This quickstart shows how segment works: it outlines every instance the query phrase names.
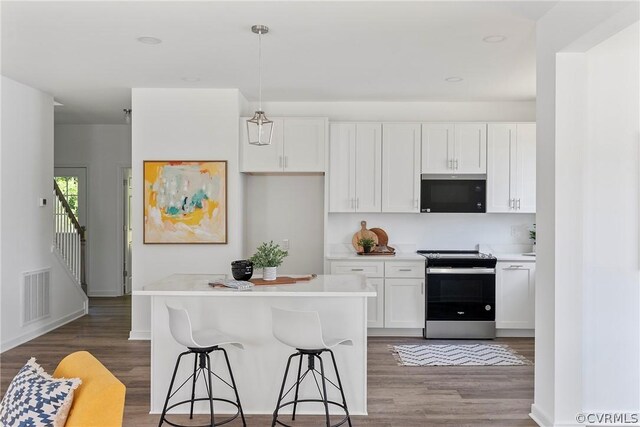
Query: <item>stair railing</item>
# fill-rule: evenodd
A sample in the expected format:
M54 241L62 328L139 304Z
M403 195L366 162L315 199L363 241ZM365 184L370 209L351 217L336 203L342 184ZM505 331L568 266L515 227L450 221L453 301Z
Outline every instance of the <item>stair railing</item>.
M80 225L77 218L64 195L54 179L54 191L55 195L54 208L54 243L56 248L74 277L83 290L87 293L86 272L86 227Z

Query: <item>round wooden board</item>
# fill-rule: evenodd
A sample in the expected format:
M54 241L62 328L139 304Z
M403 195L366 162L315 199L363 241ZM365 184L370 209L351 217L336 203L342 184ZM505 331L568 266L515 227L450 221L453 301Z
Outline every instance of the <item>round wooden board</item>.
M356 251L357 252L363 252L363 248L358 245L359 240L363 238L368 238L373 239L376 246L378 243L378 236L373 232L367 229L366 228L366 221L361 221L361 230L355 233L352 239L352 244Z
M384 229L378 228L373 228L369 230L375 233L378 238L378 245L384 246L388 245L388 236Z

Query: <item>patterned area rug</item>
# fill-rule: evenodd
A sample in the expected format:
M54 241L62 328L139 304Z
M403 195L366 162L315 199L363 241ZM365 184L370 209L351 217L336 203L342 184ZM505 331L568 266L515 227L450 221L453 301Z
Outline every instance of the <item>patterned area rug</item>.
M510 366L531 365L532 363L507 346L498 344L428 344L426 345L406 345L390 346L395 357L401 366L455 366L459 365L466 366Z

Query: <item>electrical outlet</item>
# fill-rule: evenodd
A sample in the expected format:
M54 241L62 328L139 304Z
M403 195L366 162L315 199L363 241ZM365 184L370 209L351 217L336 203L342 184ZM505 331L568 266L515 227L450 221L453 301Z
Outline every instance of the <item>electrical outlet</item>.
M290 242L289 239L283 239L282 242L282 248L285 250L289 250L290 246Z

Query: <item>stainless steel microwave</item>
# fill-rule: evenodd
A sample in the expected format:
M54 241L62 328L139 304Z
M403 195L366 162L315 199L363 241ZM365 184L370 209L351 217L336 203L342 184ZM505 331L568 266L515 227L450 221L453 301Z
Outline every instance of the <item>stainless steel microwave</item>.
M437 175L423 174L421 181L421 212L426 213L482 213L486 212L486 175L470 175L466 176L462 175Z

